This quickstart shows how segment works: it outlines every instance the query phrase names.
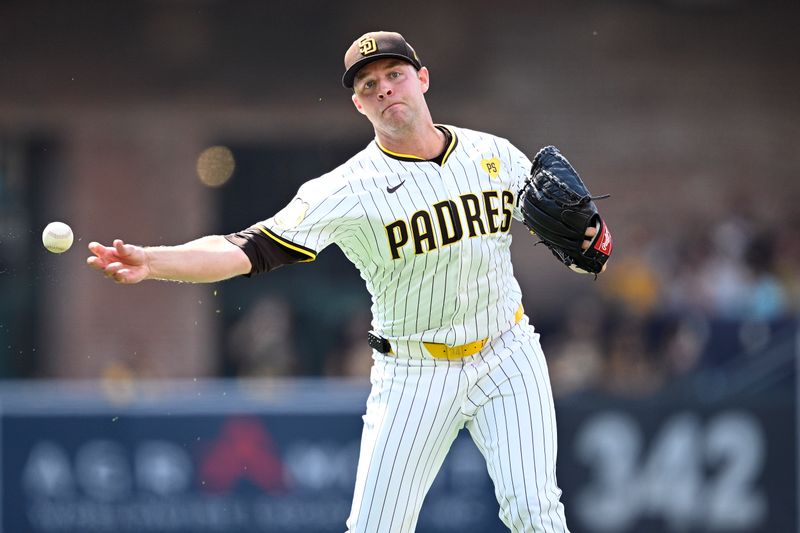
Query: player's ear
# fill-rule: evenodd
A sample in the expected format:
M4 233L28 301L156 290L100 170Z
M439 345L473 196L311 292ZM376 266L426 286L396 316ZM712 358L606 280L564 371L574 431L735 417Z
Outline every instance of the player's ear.
M354 92L351 98L353 103L357 109L361 114L365 114L363 107L360 102L357 95Z
M429 88L430 84L430 78L428 68L423 66L420 69L417 74L417 76L421 83L422 93L426 93Z

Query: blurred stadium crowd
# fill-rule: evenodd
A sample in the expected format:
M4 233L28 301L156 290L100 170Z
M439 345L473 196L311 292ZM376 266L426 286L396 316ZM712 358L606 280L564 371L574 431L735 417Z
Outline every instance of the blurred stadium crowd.
M631 245L633 249L618 260L598 295L576 306L574 313L568 315L550 352L555 388L562 394L585 388L598 388L622 394L636 394L654 392L688 375L702 371L724 369L732 362L763 351L774 342L792 342L779 338L796 317L799 307L800 251L790 220L774 227L748 216L747 212L732 209L729 216L705 225L678 225L660 238L642 234Z

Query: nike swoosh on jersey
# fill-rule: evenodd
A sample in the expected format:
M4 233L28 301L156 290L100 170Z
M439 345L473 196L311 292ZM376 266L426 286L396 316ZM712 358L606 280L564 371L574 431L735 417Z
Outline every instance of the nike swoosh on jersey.
M404 184L405 180L403 180L397 185L393 187L391 187L387 186L386 189L388 193L393 193L396 191Z

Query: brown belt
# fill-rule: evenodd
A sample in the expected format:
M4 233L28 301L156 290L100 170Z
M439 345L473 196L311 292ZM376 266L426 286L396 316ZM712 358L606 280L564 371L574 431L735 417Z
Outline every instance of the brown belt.
M423 342L422 344L433 357L438 359L455 360L461 359L475 354L484 348L489 341L489 338L485 338L473 342L457 346L451 346L441 343ZM370 332L368 335L368 341L369 345L381 353L394 353L388 340L377 336ZM521 304L515 313L513 324L518 323L524 314L523 306Z

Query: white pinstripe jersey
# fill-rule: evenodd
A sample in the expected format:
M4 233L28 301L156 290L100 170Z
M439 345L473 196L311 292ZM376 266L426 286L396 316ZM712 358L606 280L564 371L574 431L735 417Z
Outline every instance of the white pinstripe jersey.
M512 217L521 220L515 200L530 171L530 159L506 140L484 133L445 125L452 137L441 164L389 152L374 141L348 161L327 174L302 184L293 200L276 215L260 223L268 235L313 260L322 249L334 242L358 269L372 298L373 330L388 339L434 342L458 345L496 335L510 324L521 302L521 291L514 277L510 255Z

